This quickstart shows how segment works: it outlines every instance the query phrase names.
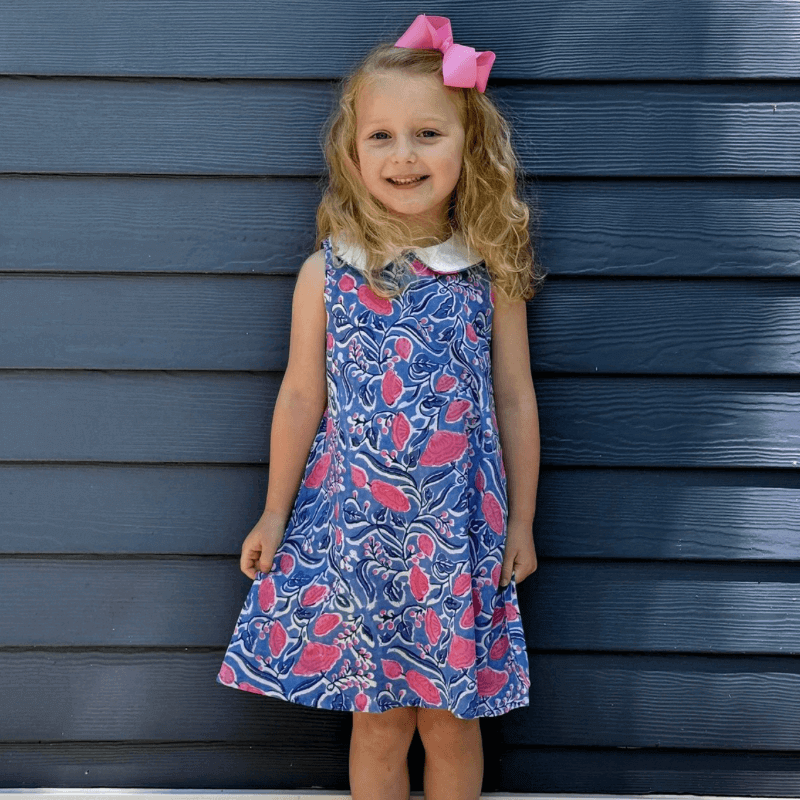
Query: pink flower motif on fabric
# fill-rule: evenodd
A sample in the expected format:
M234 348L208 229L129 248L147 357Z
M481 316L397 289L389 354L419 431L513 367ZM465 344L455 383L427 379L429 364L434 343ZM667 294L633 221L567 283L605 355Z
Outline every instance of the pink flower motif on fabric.
M359 467L353 464L351 467L351 479L354 485L362 489L367 483L367 473Z
M395 351L405 360L407 361L412 351L412 342L406 337L398 337L395 341Z
M492 584L493 588L497 589L499 586L499 582L502 570L502 564L497 564L492 570L491 574Z
M406 416L403 412L399 412L395 417L392 424L392 440L398 450L403 450L411 431L411 426Z
M270 577L264 577L261 582L258 592L258 601L261 611L268 612L272 609L276 598L274 580Z
M330 453L324 453L313 467L305 481L305 485L312 488L317 488L321 486L328 472L330 464Z
M285 575L290 575L294 567L295 560L290 554L286 553L280 557L280 571Z
M428 578L422 570L415 564L412 568L410 574L410 585L412 593L417 601L420 602L425 598L429 590L429 582Z
M397 661L386 659L381 659L381 666L385 676L393 680L399 678L403 673L402 667Z
M358 297L362 304L377 314L386 315L392 314L393 310L392 302L387 298L380 297L366 284L362 284L358 289Z
M227 664L223 663L219 671L219 677L222 682L227 685L231 685L235 683L235 675L233 671Z
M463 573L455 581L453 585L453 592L457 597L467 593L471 589L472 577L469 573Z
M308 607L315 605L322 601L328 595L328 589L326 586L318 585L312 585L306 589L301 596L300 601L301 606Z
M432 557L434 549L434 542L428 534L421 534L418 536L417 543L419 548L428 558Z
M426 633L429 643L433 645L437 643L442 631L442 626L438 616L432 607L427 609L425 620L425 625Z
M445 414L445 422L454 422L460 420L464 414L472 405L469 400L453 400L450 403Z
M441 466L452 463L460 458L466 450L468 442L465 434L443 430L437 430L432 434L420 459L419 463L425 466Z
M406 679L411 689L419 695L423 700L432 705L439 705L441 702L441 697L439 691L435 686L428 678L417 671L412 669L406 673Z
M505 636L497 640L491 648L489 654L490 659L495 660L501 660L510 647L508 638Z
M370 484L370 490L374 498L382 505L394 511L403 512L410 510L410 503L408 499L401 490L394 486L381 480L375 479Z
M339 659L342 653L338 646L315 642L309 642L302 651L300 658L291 669L292 673L300 675L313 675L328 671Z
M237 688L243 691L251 693L261 695L265 695L264 691L258 688L247 682L240 682Z
M453 376L444 374L438 379L435 385L435 390L438 392L446 392L453 388L457 382Z
M435 274L430 268L418 259L414 259L411 264L412 271L419 276L434 276Z
M508 673L504 671L498 671L488 667L477 671L477 675L478 693L482 696L496 696L508 681Z
M394 405L402 393L404 388L402 380L394 370L390 369L384 374L381 385L381 393L384 400L388 405Z
M476 658L475 638L465 637L453 634L447 661L451 666L457 669L465 669L474 665Z
M482 512L489 526L495 533L502 534L504 531L504 517L502 509L496 496L491 492L486 492L483 496L481 504Z
M322 636L328 633L336 627L341 621L341 615L334 613L324 613L316 621L313 628L314 635Z
M279 620L276 620L270 629L269 634L269 647L270 651L273 656L279 656L286 644L287 640L287 634L285 629Z

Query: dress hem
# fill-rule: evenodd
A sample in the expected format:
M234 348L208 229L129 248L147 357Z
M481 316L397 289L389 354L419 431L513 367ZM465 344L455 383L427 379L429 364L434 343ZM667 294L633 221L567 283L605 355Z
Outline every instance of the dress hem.
M336 711L342 713L370 713L377 714L385 712L380 711L361 711L356 708L349 708L335 709L325 706L303 701L297 698L290 699L286 695L276 691L262 690L254 692L234 684L224 683L217 675L216 682L223 686L250 694L254 694L281 700L297 705L328 711ZM500 716L518 708L530 706L530 700L527 696L525 699L508 704L496 709L490 709L487 713L470 716L465 716L457 713L451 709L441 706L434 706L419 702L412 703L402 702L392 707L414 707L427 709L444 710L450 711L457 718L466 720Z

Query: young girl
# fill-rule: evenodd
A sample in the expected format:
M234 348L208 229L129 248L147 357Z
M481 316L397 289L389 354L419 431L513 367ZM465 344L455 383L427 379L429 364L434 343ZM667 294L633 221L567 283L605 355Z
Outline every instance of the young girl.
M242 545L241 568L253 581L217 678L225 685L314 707L354 712L350 754L351 792L354 800L408 798L406 755L416 728L425 748L425 791L427 799L480 797L483 766L479 719L528 705L529 669L515 586L538 567L532 535L539 462L538 417L530 370L525 300L532 297L542 277L533 259L528 230L529 208L518 198L518 167L506 122L483 92L494 55L453 44L448 19L421 15L398 42L377 45L346 81L326 133L329 184L317 214L319 250L302 264L294 291L289 361L273 413L269 485L265 511Z

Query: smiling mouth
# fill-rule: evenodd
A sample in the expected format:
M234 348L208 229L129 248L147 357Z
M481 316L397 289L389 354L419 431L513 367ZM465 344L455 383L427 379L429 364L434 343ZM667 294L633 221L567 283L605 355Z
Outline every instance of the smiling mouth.
M421 182L430 176L425 175L414 179L399 180L390 178L387 178L387 181L394 185L400 186L404 186L413 185Z

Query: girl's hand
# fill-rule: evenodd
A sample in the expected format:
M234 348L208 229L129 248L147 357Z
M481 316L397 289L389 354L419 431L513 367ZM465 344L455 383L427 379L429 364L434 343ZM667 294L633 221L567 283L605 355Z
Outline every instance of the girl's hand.
M240 566L241 571L251 579L255 579L257 571L270 572L274 556L283 538L286 526L286 520L278 515L265 511L262 516L242 543Z
M513 572L517 583L519 583L536 570L538 565L531 527L530 523L524 523L509 521L507 528L507 536L503 564L501 570L500 587L504 588L510 581Z

